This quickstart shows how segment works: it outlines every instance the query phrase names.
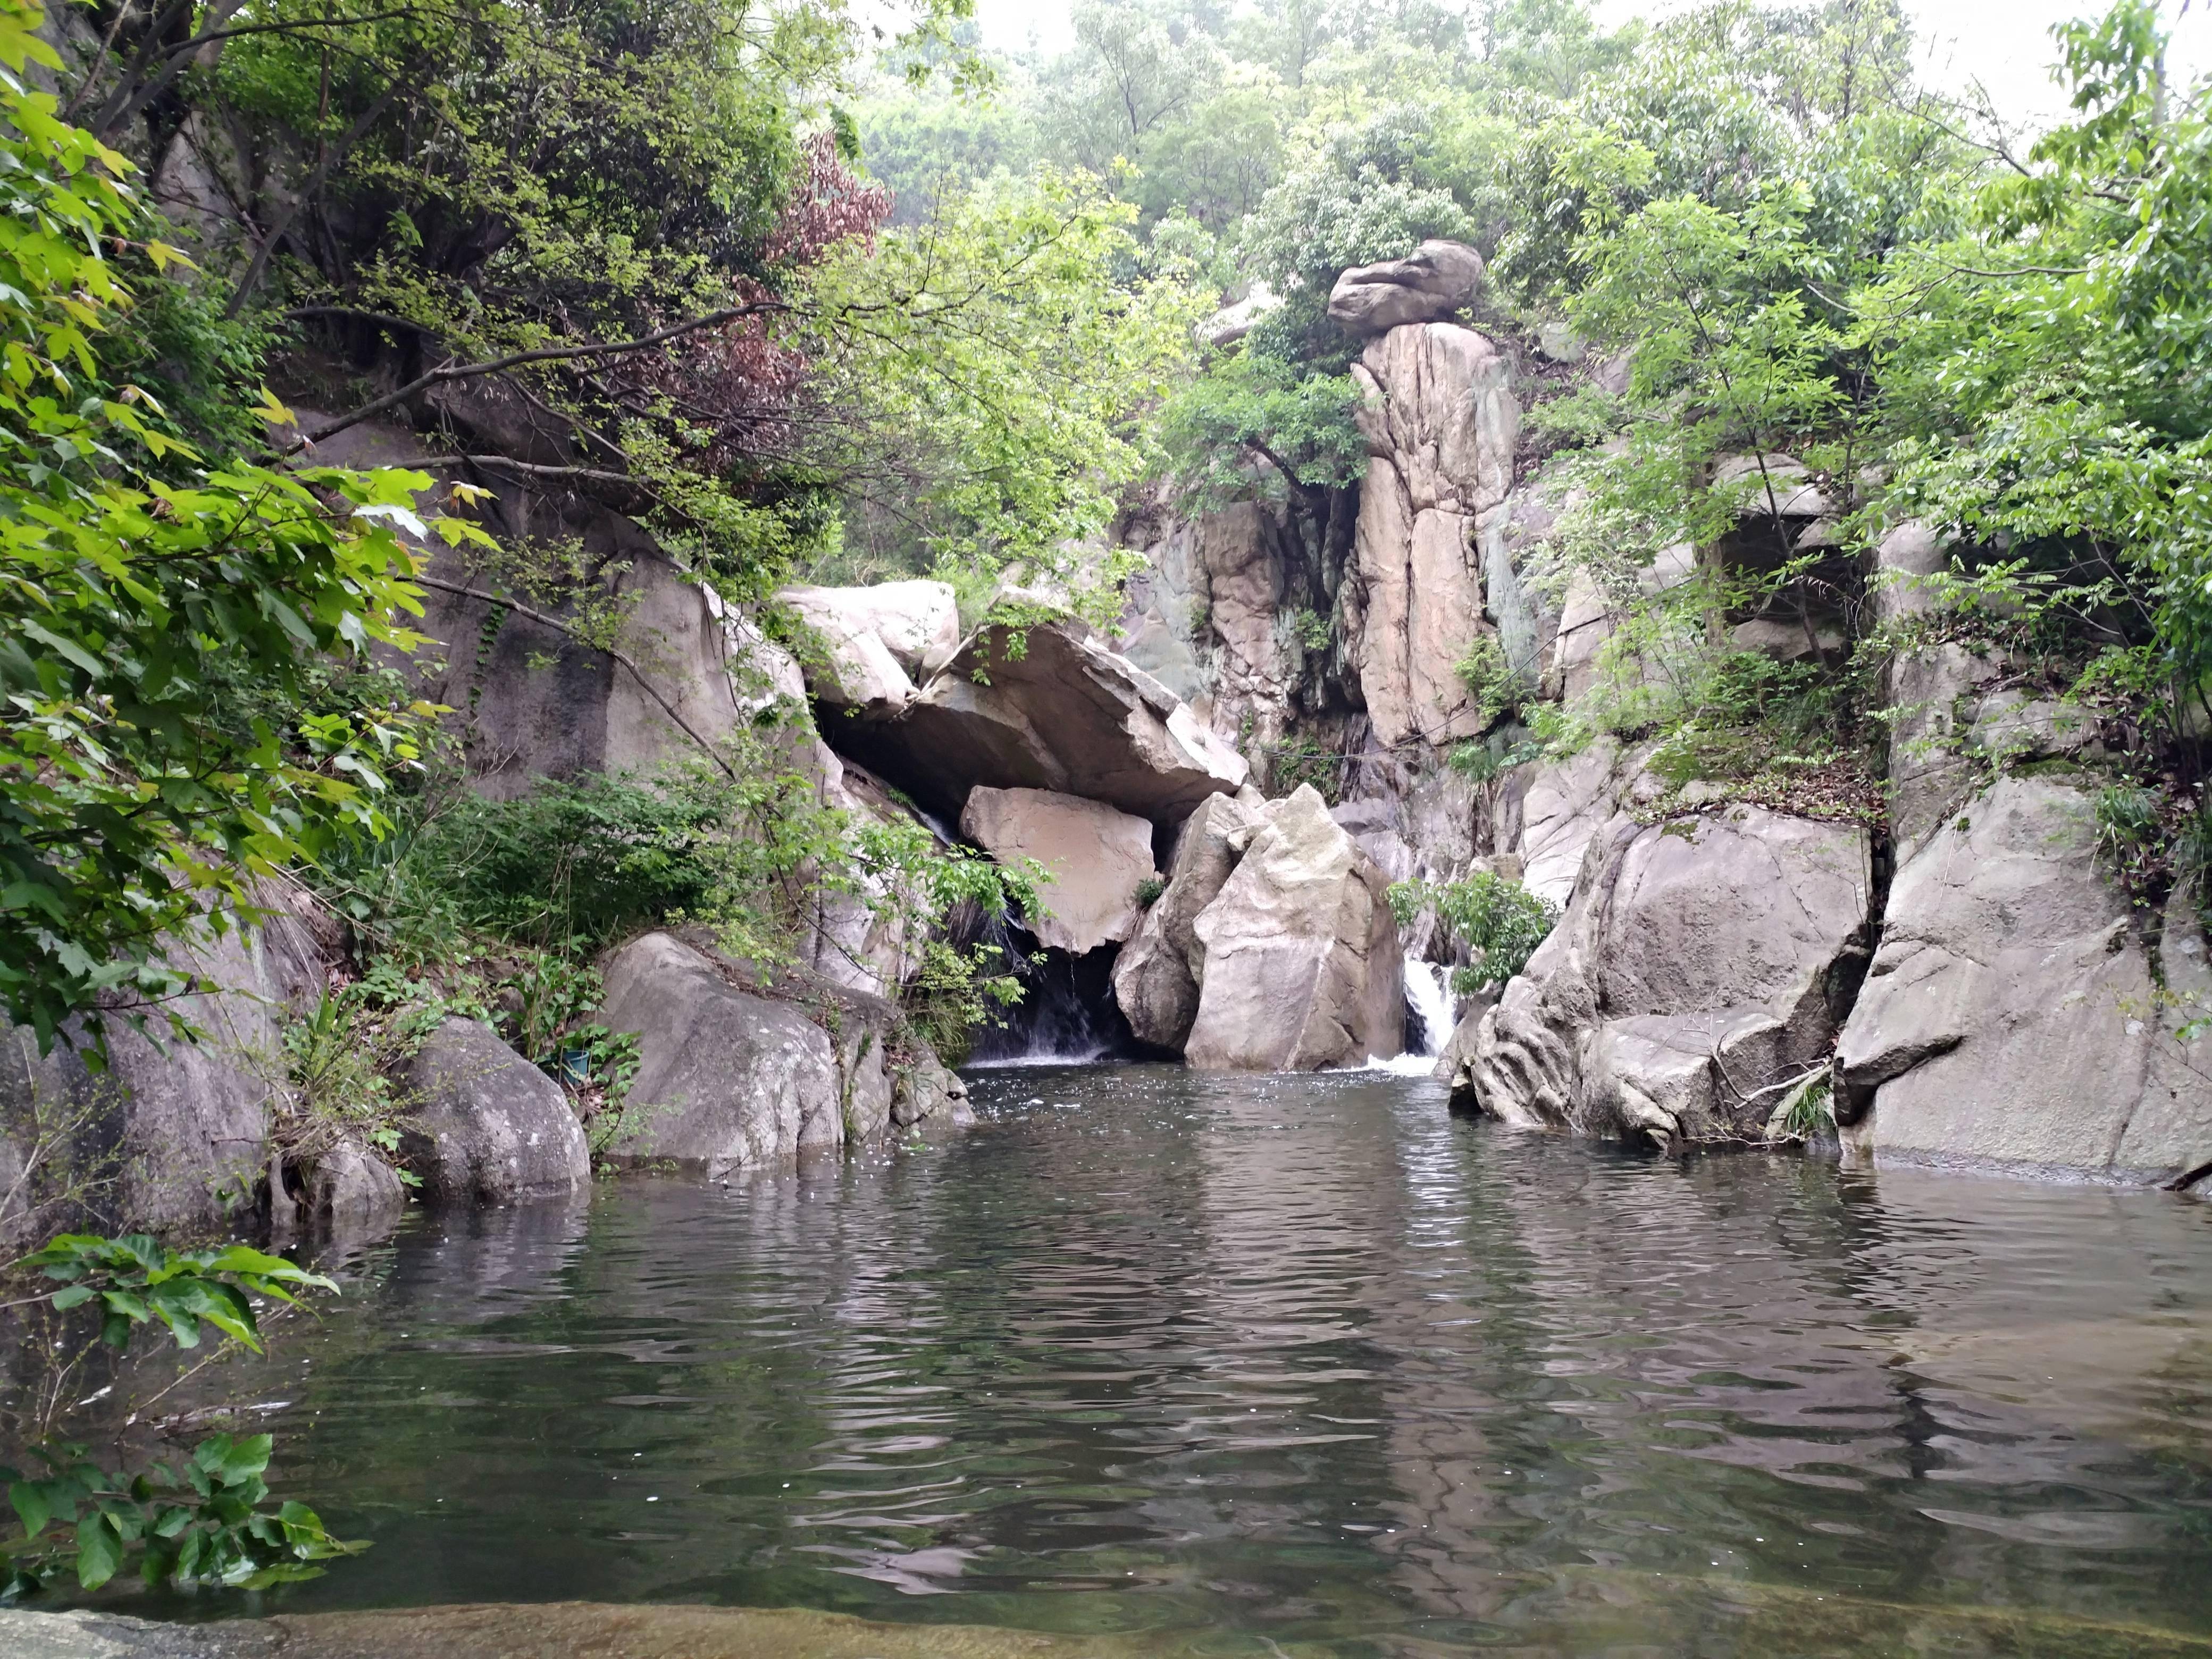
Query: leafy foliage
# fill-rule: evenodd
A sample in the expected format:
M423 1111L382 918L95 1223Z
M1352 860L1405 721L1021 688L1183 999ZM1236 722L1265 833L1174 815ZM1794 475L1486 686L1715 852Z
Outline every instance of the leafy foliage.
M81 1443L40 1437L31 1447L43 1470L0 1469L22 1536L0 1542L8 1597L34 1592L67 1571L88 1591L109 1582L134 1552L148 1584L264 1586L318 1573L317 1563L367 1547L331 1538L313 1510L294 1501L271 1507L264 1476L272 1449L270 1436L206 1437L182 1462L154 1461L131 1473L104 1468ZM178 1252L149 1237L65 1234L12 1265L12 1273L38 1275L61 1287L38 1297L68 1330L95 1317L98 1343L121 1352L142 1328L164 1332L180 1349L198 1348L207 1328L258 1353L264 1342L257 1297L289 1307L307 1292L336 1292L334 1283L280 1258L237 1244ZM30 1345L62 1383L74 1371L84 1346L63 1334Z
M380 825L387 774L412 762L422 708L307 714L308 664L315 656L359 657L378 644L408 649L416 559L399 532L466 541L483 534L464 520L417 518L423 475L202 463L141 386L113 384L107 362L143 361L117 331L133 304L104 248L131 246L158 268L180 257L155 236L121 155L56 117L56 100L24 84L28 64L59 67L33 9L13 0L0 14L0 336L6 341L0 386L0 999L48 1045L70 1017L118 999L132 1006L174 995L188 981L161 957L165 941L218 927L258 875ZM258 687L258 707L234 694L243 680ZM292 719L262 712L273 698Z
M269 1435L237 1437L218 1433L204 1440L181 1462L156 1461L128 1477L103 1469L77 1443L42 1448L43 1475L0 1468L24 1535L0 1545L9 1571L5 1593L18 1595L35 1591L64 1571L72 1571L82 1589L96 1589L115 1577L132 1550L140 1554L142 1576L148 1585L222 1585L255 1589L318 1575L319 1562L360 1553L368 1545L333 1539L313 1509L291 1499L270 1509L264 1474L273 1444Z
M158 1319L182 1348L198 1346L203 1322L258 1352L261 1345L252 1294L292 1304L299 1290L336 1291L334 1283L288 1261L240 1244L179 1252L143 1234L112 1238L90 1234L60 1235L15 1265L63 1284L46 1298L58 1311L92 1304L101 1314L100 1340L116 1349L127 1346L134 1328Z
M1437 884L1419 881L1394 883L1388 891L1392 910L1401 927L1410 926L1425 912L1432 911L1442 928L1469 954L1468 964L1454 969L1454 990L1467 995L1491 984L1501 984L1520 973L1559 919L1556 909L1514 879L1489 871L1477 871L1461 881Z

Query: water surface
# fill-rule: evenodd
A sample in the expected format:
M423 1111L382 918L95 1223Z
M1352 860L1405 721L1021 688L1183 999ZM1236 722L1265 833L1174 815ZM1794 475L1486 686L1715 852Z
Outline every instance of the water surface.
M287 1613L482 1601L683 1602L823 1609L895 1621L1111 1636L1115 1651L1249 1655L2212 1652L2212 1206L2153 1194L1882 1173L1745 1155L1673 1163L1449 1117L1437 1085L1378 1073L1225 1080L1158 1066L990 1070L974 1079L981 1125L965 1135L720 1188L636 1179L603 1188L587 1208L423 1218L349 1266L342 1309L223 1386L266 1403L283 1464L279 1484L374 1550L262 1603Z

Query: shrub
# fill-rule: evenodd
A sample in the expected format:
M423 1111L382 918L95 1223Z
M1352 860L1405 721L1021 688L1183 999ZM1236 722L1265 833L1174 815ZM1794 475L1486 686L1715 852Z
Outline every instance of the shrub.
M1439 884L1418 881L1393 884L1388 893L1393 912L1401 926L1409 926L1425 912L1433 910L1441 926L1469 952L1471 963L1454 971L1454 990L1468 995L1491 983L1501 983L1520 973L1559 918L1555 908L1516 880L1488 871L1479 871L1462 880Z

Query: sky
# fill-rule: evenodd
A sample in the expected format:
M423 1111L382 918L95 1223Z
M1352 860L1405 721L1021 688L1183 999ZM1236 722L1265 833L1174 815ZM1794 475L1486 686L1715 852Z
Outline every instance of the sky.
M1960 92L1977 81L1987 90L2001 113L2014 121L2041 125L2059 112L2063 103L2048 81L2055 55L2049 33L2050 26L2099 8L2099 0L1907 0L1907 8L1923 34L1923 76L1930 86ZM1021 50L1034 38L1048 52L1068 43L1070 0L978 0L976 14L987 44L1001 49ZM2162 9L2177 22L2171 65L2182 82L2212 70L2212 0L2163 0ZM1598 0L1600 15L1611 26L1635 16L1657 17L1683 8L1692 0Z

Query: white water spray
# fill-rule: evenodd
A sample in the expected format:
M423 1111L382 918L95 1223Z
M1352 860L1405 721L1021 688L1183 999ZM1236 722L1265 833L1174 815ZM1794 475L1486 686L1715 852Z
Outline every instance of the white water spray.
M1431 1073L1437 1055L1440 1053L1453 1028L1453 999L1449 988L1450 968L1423 961L1408 952L1403 959L1403 979L1406 995L1417 1016L1420 1027L1420 1047L1387 1060L1370 1059L1365 1069L1386 1071L1402 1075L1426 1077Z
M1453 1028L1453 1000L1449 988L1449 967L1424 962L1408 952L1404 960L1403 973L1406 993L1422 1025L1423 1055L1432 1058L1441 1052Z

